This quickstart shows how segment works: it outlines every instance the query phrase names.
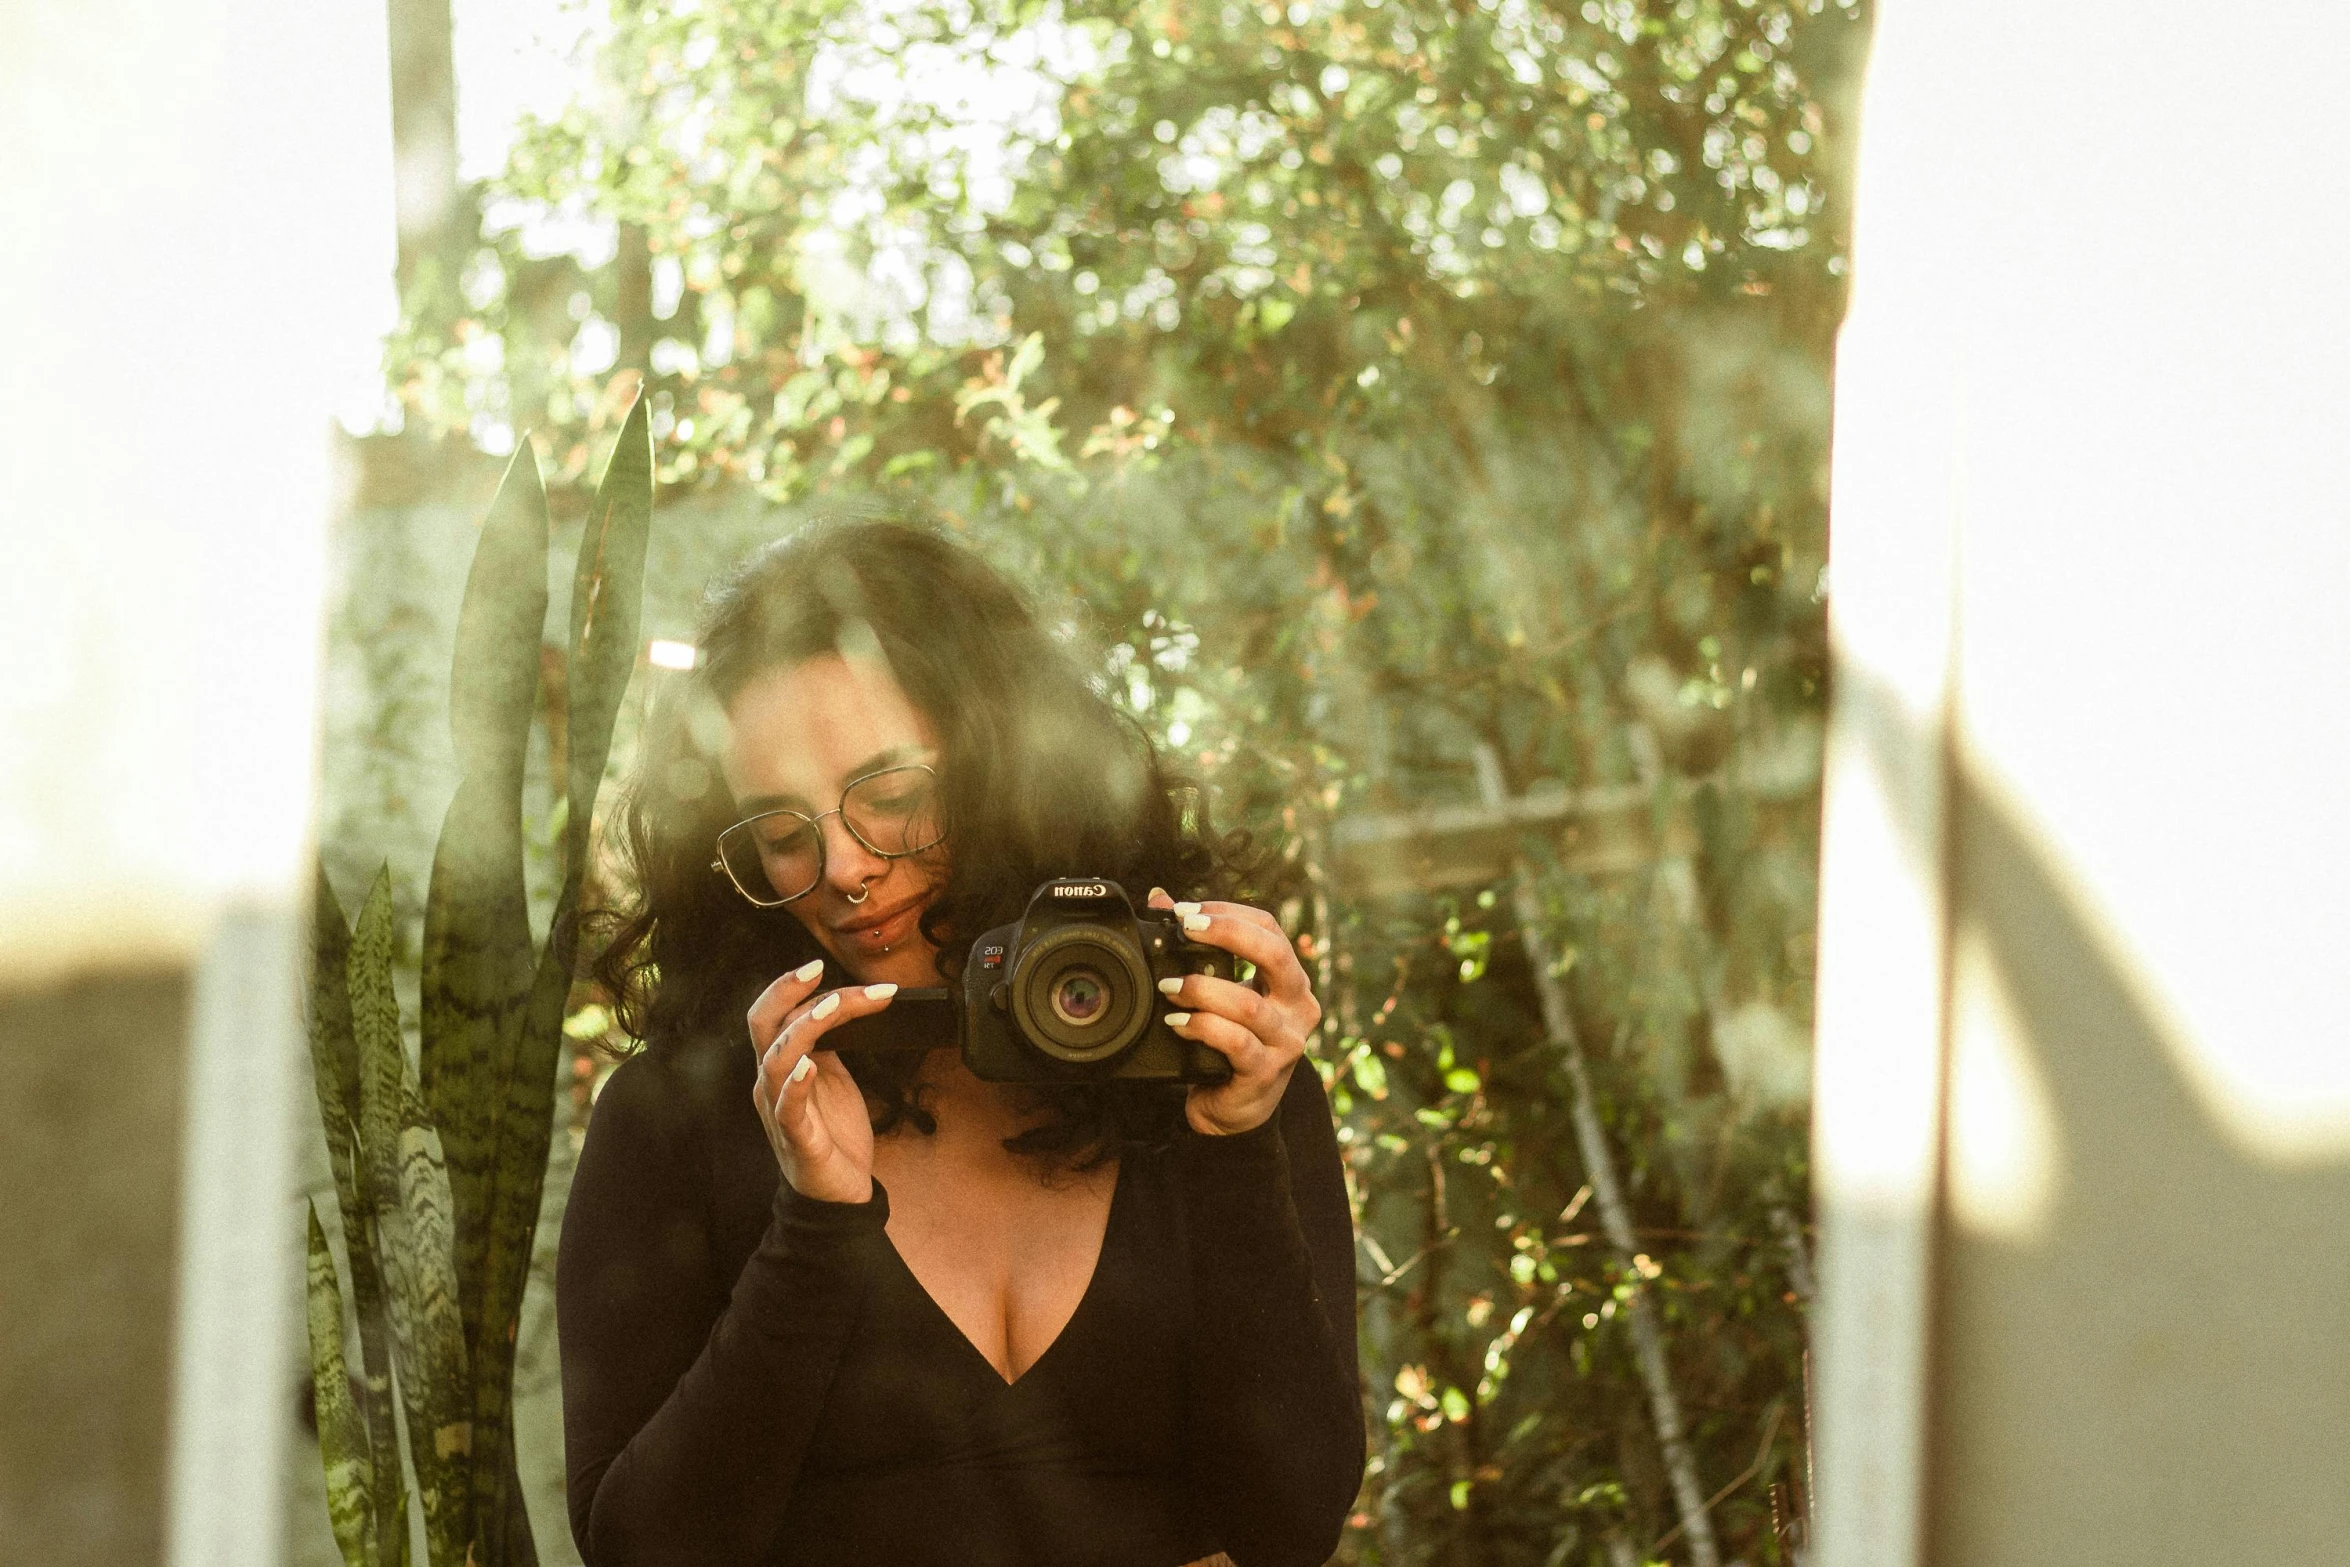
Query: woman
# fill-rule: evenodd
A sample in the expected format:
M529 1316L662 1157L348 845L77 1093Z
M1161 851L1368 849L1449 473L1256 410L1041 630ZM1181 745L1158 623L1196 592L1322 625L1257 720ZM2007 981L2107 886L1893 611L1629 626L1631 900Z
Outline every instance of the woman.
M1269 916L1234 902L1190 902L1218 866L1142 738L1100 699L1002 580L964 550L907 527L867 524L822 531L757 555L712 595L690 686L652 724L621 823L642 898L601 962L644 1046L601 1091L563 1227L558 1289L572 1531L589 1567L753 1563L1177 1566L1226 1553L1244 1567L1323 1561L1333 1549L1363 1469L1350 1224L1330 1115L1316 1074L1297 1059L1320 1014L1291 945ZM899 987L953 982L974 934L1014 919L1038 882L1060 875L1108 876L1179 912L1190 935L1255 965L1252 986L1198 975L1173 983L1169 1026L1231 1060L1231 1080L1213 1087L1125 1081L1040 1089L978 1080L943 1033L932 1052L832 1054L827 1032L888 1008Z

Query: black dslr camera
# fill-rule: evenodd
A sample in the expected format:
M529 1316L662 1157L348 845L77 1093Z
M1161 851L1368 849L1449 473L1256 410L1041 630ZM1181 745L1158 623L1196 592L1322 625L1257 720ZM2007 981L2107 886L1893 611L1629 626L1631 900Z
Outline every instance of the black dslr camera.
M950 1020L965 1063L981 1079L1003 1082L1069 1083L1124 1079L1213 1084L1229 1080L1231 1065L1220 1052L1177 1035L1160 1021L1173 1008L1156 986L1164 978L1200 973L1228 979L1236 972L1230 952L1186 939L1178 916L1169 911L1134 906L1121 886L1105 878L1048 881L1035 890L1020 921L990 930L975 941L961 975L960 995L939 988L904 989L883 1012L841 1024L825 1035L824 1048L847 1049L936 1049Z

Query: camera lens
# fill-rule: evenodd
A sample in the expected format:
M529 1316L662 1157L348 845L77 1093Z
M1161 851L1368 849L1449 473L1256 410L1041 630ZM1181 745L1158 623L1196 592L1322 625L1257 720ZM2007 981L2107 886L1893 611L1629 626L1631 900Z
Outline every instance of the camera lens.
M1151 974L1136 943L1117 930L1089 921L1061 925L1024 944L1012 961L1008 998L1014 1019L1027 1043L1047 1056L1070 1066L1107 1065L1135 1042L1152 1019Z
M1060 976L1051 993L1050 1004L1053 1012L1062 1021L1075 1027L1084 1027L1100 1021L1108 1004L1110 989L1105 977L1090 968L1072 968Z

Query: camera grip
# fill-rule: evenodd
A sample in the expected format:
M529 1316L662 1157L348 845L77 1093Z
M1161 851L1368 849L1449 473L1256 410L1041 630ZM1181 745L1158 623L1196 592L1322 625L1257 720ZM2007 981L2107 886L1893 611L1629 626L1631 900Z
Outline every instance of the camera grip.
M1234 954L1225 948L1183 939L1176 943L1171 955L1187 974L1198 974L1225 980L1234 980L1238 972L1238 962Z
M902 988L888 1006L878 1012L839 1023L826 1031L815 1046L816 1050L919 1052L959 1046L959 1011L949 990L941 987Z

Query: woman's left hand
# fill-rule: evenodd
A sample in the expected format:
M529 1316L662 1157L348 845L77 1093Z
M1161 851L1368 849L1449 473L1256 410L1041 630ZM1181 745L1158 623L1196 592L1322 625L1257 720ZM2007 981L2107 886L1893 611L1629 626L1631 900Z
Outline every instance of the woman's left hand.
M1233 1077L1223 1084L1193 1086L1186 1102L1187 1119L1195 1131L1208 1135L1231 1135L1254 1130L1270 1118L1281 1101L1291 1075L1322 1015L1294 947L1274 917L1260 909L1230 902L1176 903L1163 891L1154 889L1148 903L1184 916L1185 934L1190 940L1223 948L1256 967L1253 985L1196 974L1161 984L1176 1010L1165 1022L1184 1037L1214 1048L1233 1064Z

